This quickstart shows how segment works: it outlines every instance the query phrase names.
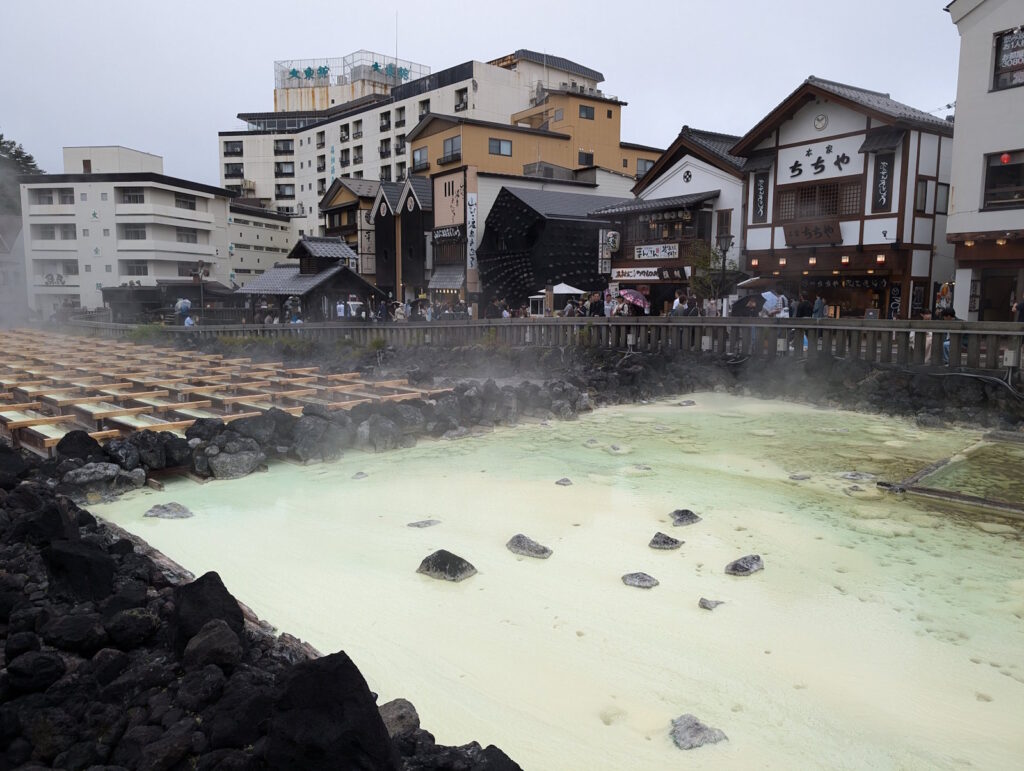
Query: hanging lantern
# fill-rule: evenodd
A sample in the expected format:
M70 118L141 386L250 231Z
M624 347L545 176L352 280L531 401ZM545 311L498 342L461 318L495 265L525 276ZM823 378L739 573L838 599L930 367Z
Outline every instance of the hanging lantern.
M1005 165L1010 163L1011 159L1011 153L1005 152L1000 155L1000 160L1001 164Z

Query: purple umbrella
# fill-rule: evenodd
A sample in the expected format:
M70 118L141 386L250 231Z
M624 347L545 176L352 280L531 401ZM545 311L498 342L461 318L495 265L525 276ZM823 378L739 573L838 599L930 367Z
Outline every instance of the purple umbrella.
M638 291L629 289L621 289L619 292L619 296L628 302L644 309L648 309L650 304L646 297Z

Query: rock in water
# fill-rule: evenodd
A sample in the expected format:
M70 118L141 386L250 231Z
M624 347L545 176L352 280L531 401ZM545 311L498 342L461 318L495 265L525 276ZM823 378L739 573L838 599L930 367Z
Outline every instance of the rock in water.
M413 733L420 728L420 720L414 705L402 698L398 698L379 706L379 712L390 737L402 736Z
M356 480L363 479L367 478L369 476L365 472L359 471L352 476L352 479Z
M699 607L703 609L710 610L715 610L713 609L724 602L722 601L714 600L710 600L702 597L699 601Z
M746 576L764 569L763 561L759 555L754 554L745 556L730 563L726 566L725 571L727 574L739 576Z
M433 526L440 523L442 521L435 519L427 519L408 523L406 527L419 528L425 528Z
M685 407L695 406L696 402L694 400L690 400L686 399L688 400L683 400L677 403L676 406Z
M476 574L476 568L466 560L444 549L435 552L424 559L416 571L433 578L457 582L461 581Z
M190 518L194 516L193 512L181 504L175 502L171 502L166 504L159 504L152 507L143 515L146 517L152 517L170 519L179 519Z
M649 547L654 549L667 550L677 549L684 543L682 540L676 539L664 533L659 531L653 537L649 543Z
M701 517L691 510L687 509L679 509L673 511L670 516L672 517L674 526L684 526L694 524L701 521Z
M574 483L568 478L561 478L555 482L556 485L563 486L570 486Z
M705 744L720 742L728 738L721 729L712 728L702 723L693 714L684 714L672 721L671 737L678 748L686 750L697 748Z
M623 575L622 580L625 585L640 588L648 589L658 585L658 580L647 574L642 572L636 572Z
M510 539L505 546L512 552L524 556L546 559L552 555L552 549L542 545L522 534L517 534Z

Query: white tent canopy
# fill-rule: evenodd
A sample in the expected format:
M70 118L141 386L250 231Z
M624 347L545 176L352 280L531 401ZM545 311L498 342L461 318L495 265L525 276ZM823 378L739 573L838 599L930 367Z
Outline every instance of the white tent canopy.
M573 295L578 295L583 294L583 290L578 289L564 283L559 283L553 287L553 294L558 295L564 295L568 294Z

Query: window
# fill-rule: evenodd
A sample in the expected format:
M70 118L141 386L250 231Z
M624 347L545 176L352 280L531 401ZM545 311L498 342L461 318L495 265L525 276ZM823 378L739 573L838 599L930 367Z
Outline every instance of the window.
M430 100L426 99L419 102L418 111L419 118L421 119L430 112Z
M189 262L183 263L178 261L177 266L177 275L180 277L191 277L195 270L195 265Z
M40 225L38 231L38 240L49 241L56 240L56 225Z
M89 237L90 233L89 229L85 228L83 228L82 233L83 238L85 238Z
M358 179L362 179L363 177L363 172L361 171L356 171L352 173L352 178Z
M279 155L294 154L294 140L274 140L274 151L275 155ZM241 168L241 164L237 164L239 168Z
M148 263L143 260L128 260L123 262L122 275L131 276L144 276L148 275Z
M607 116L605 116L609 119L612 119L613 117L613 111L610 109L608 109L607 112Z
M106 273L112 273L112 267L110 264L106 264L104 267Z
M175 193L175 207L180 209L191 210L196 210L196 198L194 195L179 193Z
M37 205L53 205L53 191L48 189L41 189L35 191L34 203Z
M223 152L224 156L241 156L243 153L243 145L242 141L224 141Z
M593 106L580 104L579 107L579 117L583 119L594 120L595 116L595 111Z
M390 138L386 138L381 141L379 147L379 156L382 158L387 158L391 156L391 142Z
M77 261L67 261L63 263L63 271L64 275L75 276L79 275L79 266Z
M244 176L243 165L242 163L229 163L224 165L225 173L225 178L241 178Z
M391 166L382 166L380 168L379 179L382 181L391 181Z
M355 147L353 151L353 163L356 164L362 163L363 159L363 149L361 145Z
M345 167L351 164L351 151L347 148L341 151L339 156L339 160L340 166Z
M927 203L928 181L924 179L919 179L916 184L915 197L915 212L925 212L927 208Z
M1019 151L998 153L986 156L986 166L984 196L984 209L1024 208L1024 150Z
M622 167L628 169L628 159L623 157L622 162Z
M564 112L563 108L558 108L554 110L553 121L558 122L564 120Z
M86 174L92 173L91 159L83 159L82 163L83 165L83 173Z
M60 230L60 240L77 240L77 227L73 224L62 224L59 226Z
M343 142L348 141L350 134L349 127L349 123L344 123L339 128L339 140Z
M863 206L861 181L852 182L817 184L802 186L779 191L776 205L776 219L781 222L831 217L846 217L856 215L862 212Z
M275 197L278 199L295 199L295 188L294 184L279 184L275 186Z
M121 204L141 204L145 202L144 188L121 188Z
M406 172L406 164L401 162L396 164L396 181L404 181L407 175Z
M352 139L358 139L363 137L362 120L356 120L353 124L353 130Z
M413 154L413 158L412 171L414 172L429 169L428 150L426 147L423 147L414 149Z
M582 166L593 166L594 161L594 157L592 152L586 152L580 151L578 154L578 164Z
M489 140L489 154L493 155L510 156L512 155L512 144L510 140L491 138Z
M644 176L653 166L655 162L653 160L638 158L637 161L637 177L640 178Z
M102 192L101 195L101 201L107 201L108 199L108 195L106 192Z
M390 111L385 110L379 114L379 123L380 131L386 131L390 130L391 124L391 118Z
M716 233L718 237L731 233L731 218L732 210L721 210L717 212Z
M65 205L74 204L74 193L73 189L60 189L58 192L60 204Z
M401 134L396 137L395 144L395 154L396 156L405 154L406 138L405 134Z
M84 272L88 273L92 272L91 271L92 266L90 264L86 263L84 266Z
M949 191L950 185L938 182L936 190L936 214L947 214L948 212Z
M87 194L83 192L83 193L80 194L80 202L87 202L88 198L87 199Z
M198 234L196 229L190 228L184 228L178 227L176 230L176 242L180 243L197 244L198 242Z
M325 144L325 131L319 131L316 135L316 145L318 149L324 148Z
M463 88L455 91L455 104L454 108L456 112L463 111L468 109L468 88Z
M993 81L993 90L1000 90L1024 85L1024 30L1017 26L1016 30L1005 32L996 36L996 52Z
M406 114L405 107L399 107L395 109L395 127L398 128L404 127L406 122Z
M317 158L317 172L323 173L326 169L326 155L318 155Z
M443 156L439 163L452 163L461 160L461 134L457 136L446 138L443 143Z
M103 236L105 237L109 237L110 235L110 231L108 228L104 228L102 232Z
M146 240L146 228L145 224L125 224L123 227L123 240Z

